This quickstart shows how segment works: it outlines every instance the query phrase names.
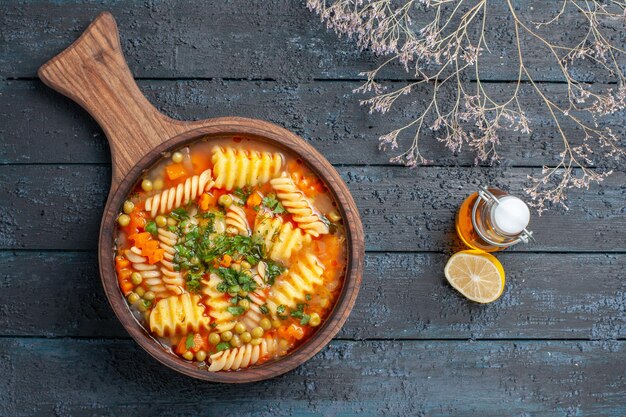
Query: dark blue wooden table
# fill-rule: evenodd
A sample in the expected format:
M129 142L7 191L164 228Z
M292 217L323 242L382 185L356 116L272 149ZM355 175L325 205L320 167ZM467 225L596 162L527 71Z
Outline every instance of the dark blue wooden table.
M506 293L498 302L483 306L466 301L447 285L442 270L448 256L460 247L453 231L454 213L463 199L485 182L521 194L527 175L554 164L559 145L553 126L539 108L531 116L537 125L531 138L512 132L500 147L506 163L497 167L474 167L470 153L451 158L436 140L424 141L425 152L438 163L412 170L388 164L388 155L378 152L376 138L420 111L419 103L391 117L369 116L351 92L359 83L357 73L372 68L377 59L331 33L298 1L247 0L222 2L139 1L3 0L0 25L0 416L145 416L334 415L626 416L626 173L620 172L586 192L571 191L568 212L553 210L530 222L539 242L498 255L508 274ZM110 157L104 136L93 120L75 104L45 87L36 77L37 67L71 43L101 10L110 10L118 20L125 54L142 90L155 105L172 117L189 119L236 115L272 120L304 137L336 165L358 202L366 232L366 271L357 304L343 330L329 347L295 371L270 381L240 386L211 384L189 379L161 366L130 339L109 309L99 282L96 254L96 236L110 181ZM538 56L535 69L543 86L555 94L566 93L552 64ZM485 76L494 88L515 76L508 67L495 62ZM620 135L625 135L624 114L616 114L605 121ZM505 30L500 38L502 55L512 47ZM558 2L546 2L542 7L554 9Z

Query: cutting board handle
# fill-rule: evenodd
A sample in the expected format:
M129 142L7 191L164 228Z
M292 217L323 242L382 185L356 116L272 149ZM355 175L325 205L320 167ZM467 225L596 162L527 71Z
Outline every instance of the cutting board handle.
M116 23L110 12L103 12L92 22L79 39L66 49L41 67L38 72L40 79L47 85L77 102L93 116L104 131L109 141L113 165L112 190L116 187L133 166L154 147L184 131L189 130L189 125L185 122L177 121L162 114L146 99L139 89L128 67L122 52Z

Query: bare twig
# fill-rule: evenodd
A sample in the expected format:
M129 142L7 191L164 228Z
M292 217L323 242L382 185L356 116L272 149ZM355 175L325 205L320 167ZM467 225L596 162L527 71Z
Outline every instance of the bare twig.
M362 74L367 80L354 91L374 95L360 102L374 112L387 113L400 97L429 86L431 93L430 99L419 116L404 126L380 137L380 148L399 149L398 137L412 131L413 141L409 147L390 160L412 166L430 162L419 149L419 139L428 128L453 152L459 152L465 144L476 152L476 162L499 160L497 148L502 130L513 130L529 134L531 123L519 98L522 85L527 84L548 113L563 144L556 166L543 168L541 176L529 177L530 183L526 190L540 213L551 204L565 204L567 188L586 188L611 174L612 170L588 167L599 160L620 159L626 155L616 135L608 128L600 128L598 118L626 108L626 77L622 69L626 52L623 45L615 45L607 38L605 22L616 21L622 24L626 21L626 0L562 0L557 4L556 13L540 22L525 19L509 0L505 0L506 9L510 15L517 58L517 78L507 98L497 100L487 91L479 70L484 51L490 52L484 35L489 28L489 13L494 5L489 0L307 0L308 7L320 15L330 29L355 39L358 46L388 57L378 68ZM555 100L536 82L527 65L530 48L539 48L552 58L566 86L567 96L564 102ZM571 69L581 60L587 60L616 81L616 87L599 93L573 76ZM547 34L566 16L574 16L586 30L582 38L571 45L556 44ZM388 92L376 81L381 70L397 60L415 77L415 81ZM581 134L580 138L568 137L563 127L565 123L573 124ZM429 17L428 22L416 29L411 16ZM591 124L583 119L583 113L591 114ZM465 82L467 77L473 77L473 83ZM557 39L568 37L560 33Z

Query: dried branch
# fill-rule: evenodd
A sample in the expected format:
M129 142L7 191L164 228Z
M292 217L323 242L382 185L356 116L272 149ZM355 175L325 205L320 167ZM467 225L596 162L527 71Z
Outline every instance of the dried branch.
M419 116L407 124L380 137L380 148L399 149L398 138L408 133L413 135L412 145L390 160L412 166L429 162L419 149L419 139L428 128L452 152L458 152L467 144L476 154L476 163L486 161L493 162L499 159L497 149L502 131L512 130L530 134L532 123L519 99L522 86L529 86L553 121L563 145L558 164L544 168L541 176L531 177L526 190L540 213L552 204L565 204L567 188L588 188L591 183L600 182L613 171L597 167L599 161L620 161L626 153L617 136L608 128L600 128L599 118L623 110L626 105L626 78L620 63L626 53L623 46L613 44L606 35L610 28L606 23L626 22L626 0L562 0L555 15L542 22L533 22L521 16L510 0L504 1L511 18L516 54L516 80L507 99L496 100L487 90L480 73L485 51L489 53L485 35L490 23L489 14L494 5L486 0L307 0L307 5L335 32L353 38L361 49L370 48L375 54L389 57L378 68L362 74L366 79L363 85L353 91L373 95L361 101L372 112L387 113L402 96L430 87L430 100ZM567 90L567 98L564 103L551 98L535 80L529 69L529 48L537 48L553 59ZM582 61L592 62L599 71L614 79L616 86L600 93L594 91L593 86L578 80L572 74L572 69ZM575 16L586 29L583 37L572 45L560 45L548 36L565 16ZM377 80L380 72L394 62L400 62L416 80L389 92ZM581 138L568 137L563 127L565 123L574 124L582 134ZM417 25L413 23L414 16L428 17L426 23ZM591 114L591 124L583 119L584 114Z

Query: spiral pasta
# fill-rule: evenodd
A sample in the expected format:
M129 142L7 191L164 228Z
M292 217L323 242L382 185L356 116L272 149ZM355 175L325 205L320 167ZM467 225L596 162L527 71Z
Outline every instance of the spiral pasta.
M187 178L184 183L179 184L175 187L170 188L146 199L145 204L145 209L150 212L151 216L154 217L158 214L167 213L177 208L187 204L204 192L212 188L215 184L211 176L211 170L207 169L199 175L197 175Z
M285 262L289 260L293 254L301 250L303 246L311 241L310 235L303 233L301 229L295 228L290 222L285 223L281 217L271 217L271 213L266 212L258 214L255 220L255 227L254 234L263 238L267 255L271 259L275 261Z
M225 331L230 330L235 326L236 322L233 315L226 309L230 306L232 306L225 294L217 290L217 286L221 283L221 279L215 274L211 273L209 279L202 280L203 287L201 293L208 297L206 303L209 308L209 315L213 320L213 325L215 326L215 330L221 333Z
M250 236L251 233L246 214L242 207L235 204L231 204L227 210L225 222L226 222L227 232L229 227L238 234L245 236Z
M141 250L134 246L124 252L126 257L131 263L133 268L136 272L140 273L149 290L153 292L158 296L162 298L171 295L163 280L162 274L157 264L151 265L148 262L148 258L141 255Z
M258 286L255 291L248 294L248 297L251 301L249 310L247 310L240 320L247 328L248 330L252 330L253 328L258 327L263 317L263 313L260 308L261 306L265 304L266 296L265 289L266 285L262 277L258 274L254 274L253 278Z
M228 147L215 146L212 151L213 170L215 175L215 183L218 188L223 188L230 190L237 187L252 186L265 183L278 175L283 165L283 158L281 154L268 152L250 151Z
M210 356L209 361L210 365L208 370L211 372L231 370L232 371L248 367L257 363L261 360L277 351L278 347L278 343L276 339L270 336L265 336L257 346L253 345L249 343L242 346L221 351Z
M315 286L323 285L322 275L324 272L324 266L316 256L310 253L306 253L302 258L298 259L285 275L278 277L271 289L267 304L271 312L275 315L278 307L282 305L291 309L295 309L298 303L304 302L306 294L313 294Z
M179 335L183 335L191 331L198 332L202 329L209 329L210 318L204 315L204 308L200 304L200 297L186 293L178 296L173 296L160 300L153 309L149 317L150 330L159 337Z
M313 207L311 203L297 187L291 178L285 172L280 177L272 179L270 182L282 204L289 213L293 215L293 219L298 225L302 229L307 233L315 237L320 235L329 233L329 226L321 220L320 216L313 211Z
M158 228L158 239L160 242L160 247L165 251L163 260L161 260L161 270L163 282L168 290L175 294L180 294L184 292L184 278L180 271L176 271L173 263L173 259L176 252L174 247L178 241L178 236L174 233L162 228Z

